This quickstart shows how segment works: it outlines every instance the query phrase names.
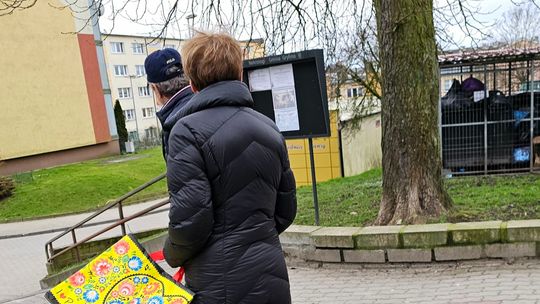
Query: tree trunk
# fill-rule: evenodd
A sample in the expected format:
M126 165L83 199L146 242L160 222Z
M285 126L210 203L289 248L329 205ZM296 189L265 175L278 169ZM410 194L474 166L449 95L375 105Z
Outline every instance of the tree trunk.
M383 191L380 209L376 224L380 225L408 223L423 223L430 217L438 217L451 207L451 200L443 185L438 126L438 117L439 89L437 53L433 20L433 0L375 0L382 79L382 111Z

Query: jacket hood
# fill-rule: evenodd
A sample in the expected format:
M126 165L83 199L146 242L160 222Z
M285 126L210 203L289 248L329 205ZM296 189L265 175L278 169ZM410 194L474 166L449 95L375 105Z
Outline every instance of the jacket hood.
M226 106L240 106L253 108L254 104L252 97L246 84L240 81L224 81L213 84L200 91L192 97L190 102L185 105L178 113L179 118L181 118L202 110L215 107Z

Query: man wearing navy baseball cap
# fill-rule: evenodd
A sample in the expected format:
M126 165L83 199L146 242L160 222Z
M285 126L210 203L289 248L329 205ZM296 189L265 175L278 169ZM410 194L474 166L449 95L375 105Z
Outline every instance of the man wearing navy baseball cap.
M161 122L162 126L163 153L166 161L168 152L168 141L171 130L179 119L178 113L181 108L190 100L193 95L189 82L185 77L181 61L181 56L175 49L169 48L156 51L150 54L145 61L145 68L149 85L153 92L157 103L163 106L161 110L156 113Z

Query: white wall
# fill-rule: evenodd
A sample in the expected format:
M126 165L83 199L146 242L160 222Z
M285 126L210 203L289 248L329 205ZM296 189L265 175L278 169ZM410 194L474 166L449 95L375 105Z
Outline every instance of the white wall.
M358 126L354 126L350 123L342 122L343 127L341 135L342 137L342 148L344 172L345 176L349 176L356 175L374 168L381 166L382 154L381 147L382 129L380 112L363 118Z

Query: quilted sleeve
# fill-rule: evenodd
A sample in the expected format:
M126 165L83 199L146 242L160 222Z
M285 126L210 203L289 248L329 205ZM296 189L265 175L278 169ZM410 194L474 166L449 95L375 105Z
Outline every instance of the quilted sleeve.
M282 146L280 153L280 157L282 161L282 170L280 182L277 195L276 205L274 219L278 233L282 233L284 231L291 225L295 218L297 209L296 186L294 175L290 167L290 165L285 142L284 140Z
M212 231L213 223L213 212L211 196L211 187L205 172L205 164L198 145L194 136L188 128L180 122L174 127L169 139L169 153L167 157L167 179L170 201L168 236L164 246L164 256L170 266L179 267L203 249Z

